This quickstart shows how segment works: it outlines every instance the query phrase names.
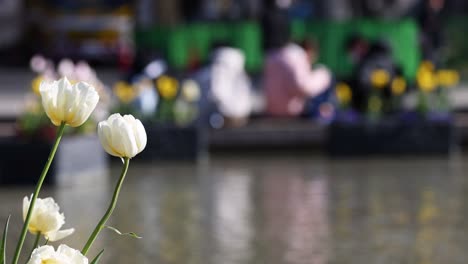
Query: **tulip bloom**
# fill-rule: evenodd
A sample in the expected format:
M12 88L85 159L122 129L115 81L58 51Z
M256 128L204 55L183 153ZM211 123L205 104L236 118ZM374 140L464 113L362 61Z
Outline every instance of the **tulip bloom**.
M27 264L88 264L88 259L84 256L78 251L65 245L61 245L57 248L56 252L52 246L45 245L47 246L42 246L34 250L29 261L28 260Z
M140 120L136 119L131 115L122 116L119 114L112 114L107 120L103 121L98 124L98 135L103 147L110 155L123 158L132 158L142 151L145 147L147 142L147 137L145 129Z
M99 96L94 87L84 82L79 82L73 85L65 77L57 81L49 82L42 82L39 89L42 99L42 104L47 115L55 126L60 126L62 122L72 127L77 127L83 124L87 120L99 101Z
M45 236L49 240L53 242L64 238L70 235L74 232L74 228L63 230L58 230L63 226L65 222L65 218L63 214L59 213L60 208L57 203L55 203L54 199L49 197L49 198L42 199L38 198L35 205L28 228L29 231L33 234L39 233ZM30 205L30 201L28 197L24 197L23 202L23 219L25 219Z

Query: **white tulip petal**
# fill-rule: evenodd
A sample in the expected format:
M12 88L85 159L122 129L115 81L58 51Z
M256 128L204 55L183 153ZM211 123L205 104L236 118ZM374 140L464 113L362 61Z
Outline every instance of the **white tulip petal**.
M144 127L140 120L136 120L136 124L134 128L135 136L137 142L138 148L138 153L142 152L146 146L147 142L147 135Z
M102 143L102 145L106 152L113 156L120 157L121 155L112 148L112 134L111 129L109 125L106 121L103 121L98 124L98 136L100 140Z
M70 229L68 229L51 232L50 232L44 235L49 241L54 242L62 239L69 236L74 233L75 230L72 228Z
M42 246L38 248L34 249L34 250L28 263L29 264L41 264L43 259L48 259L52 257L55 253L55 251L53 247L51 246L45 245L47 246Z
M74 102L73 108L74 115L70 117L70 125L74 127L79 126L86 120L87 120L96 106L99 100L98 94L92 86L84 82L80 82L74 85L74 89L77 91L78 95Z
M56 115L59 120L64 121L66 120L66 116L68 113L68 104L69 98L68 91L71 87L70 83L66 77L65 77L61 79L60 79L57 84L57 96L58 97L54 98L55 103L54 103L56 111Z
M23 199L23 221L25 220L29 209L30 201L28 197L26 195Z
M56 252L52 246L42 246L38 248L33 251L31 257L27 263L28 264L41 264L45 263L68 264L87 264L89 263L87 258L81 254L81 252L75 249L69 247L65 245L61 245L57 248Z
M81 253L81 252L75 249L69 247L65 245L60 245L57 250L57 253L61 255L65 256L69 259L71 263L76 264L86 264L89 262L88 261Z

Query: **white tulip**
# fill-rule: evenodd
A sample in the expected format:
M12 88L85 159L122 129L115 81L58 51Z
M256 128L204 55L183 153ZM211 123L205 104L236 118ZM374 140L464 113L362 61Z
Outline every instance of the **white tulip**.
M98 135L103 147L110 155L123 158L132 158L142 151L145 147L147 142L147 137L145 129L140 120L136 119L131 115L122 116L117 113L111 115L107 120L101 121L98 125Z
M42 99L42 103L46 113L54 125L58 126L63 122L70 126L75 127L82 125L87 120L99 101L99 96L94 87L84 82L79 82L73 85L65 77L57 81L49 82L42 82L39 89Z
M57 248L56 252L52 246L45 245L35 249L32 254L30 259L27 264L88 264L88 259L79 252L81 251L76 250L65 245L61 245Z
M74 232L74 228L63 230L59 229L65 224L65 218L63 214L59 213L60 208L57 203L55 203L54 199L49 197L44 199L37 198L31 217L31 220L29 224L28 229L32 234L36 234L39 232L46 237L49 241L56 241L64 238L70 235ZM23 202L23 220L25 219L29 209L30 204L30 200L28 197L24 197Z

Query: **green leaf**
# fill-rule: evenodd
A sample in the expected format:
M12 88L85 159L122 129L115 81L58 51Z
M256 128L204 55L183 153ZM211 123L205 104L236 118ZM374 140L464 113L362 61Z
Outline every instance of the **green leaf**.
M8 228L9 224L10 216L8 216L3 233L3 237L1 242L0 245L0 264L5 264L6 260L6 243Z
M94 258L90 264L98 264L102 255L103 255L104 251L104 250L105 249L101 250L99 254Z
M141 239L143 237L138 236L137 234L133 232L123 233L117 229L111 226L104 226L109 229L110 229L119 235L124 236L129 236L137 239Z

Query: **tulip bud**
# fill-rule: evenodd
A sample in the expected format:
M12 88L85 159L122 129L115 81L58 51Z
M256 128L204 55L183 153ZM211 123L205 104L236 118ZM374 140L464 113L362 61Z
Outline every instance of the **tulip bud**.
M136 119L131 115L122 116L116 113L111 115L107 120L103 121L98 124L98 135L103 147L110 155L123 158L132 158L142 151L145 147L147 142L147 137L145 129L140 120Z

